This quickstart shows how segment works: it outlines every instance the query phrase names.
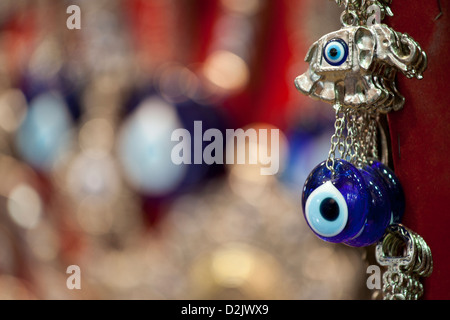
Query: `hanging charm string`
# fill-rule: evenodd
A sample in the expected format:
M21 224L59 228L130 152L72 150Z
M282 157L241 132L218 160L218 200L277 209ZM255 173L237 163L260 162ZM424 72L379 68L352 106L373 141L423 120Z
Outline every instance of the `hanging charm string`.
M368 138L368 148L369 148L367 152L369 158L378 159L379 159L379 155L377 137L377 130L379 123L379 114L374 112L374 113L369 114L369 118L368 123L369 126L367 140Z
M367 163L368 159L378 159L377 138L377 130L379 117L378 113L355 109L355 108L344 106L338 103L334 107L336 111L336 116L334 126L336 131L331 138L331 145L326 164L327 168L334 174L334 160L340 158L348 161L360 169Z
M331 145L327 160L326 161L326 165L327 169L331 171L334 177L335 172L334 165L337 158L337 150L341 155L345 154L345 139L344 135L346 112L347 108L343 107L338 101L334 107L336 113L336 117L334 125L335 129L335 133L331 136Z

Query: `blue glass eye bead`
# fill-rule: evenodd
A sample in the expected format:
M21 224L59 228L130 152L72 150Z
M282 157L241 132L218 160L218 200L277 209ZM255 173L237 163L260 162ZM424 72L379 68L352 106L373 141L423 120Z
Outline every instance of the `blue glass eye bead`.
M353 238L361 231L367 219L370 197L370 193L367 188L362 174L357 168L348 162L343 160L335 160L334 167L335 175L327 168L325 162L322 163L315 168L308 177L303 188L302 203L304 216L309 226L318 237L326 241L337 243L343 242Z
M348 45L344 40L340 39L333 39L328 42L325 46L323 50L323 56L328 64L335 66L339 66L343 64L347 59L349 52Z
M370 193L370 198L367 218L363 228L357 236L352 239L345 241L344 243L350 246L357 247L361 247L368 246L378 241L383 235L391 220L391 209L388 191L385 187L382 180L375 171L375 170L370 167L360 170L360 171L364 178L367 189Z
M402 219L405 209L405 197L403 189L401 184L398 178L392 170L382 163L378 161L373 160L369 161L369 165L381 179L385 186L387 190L391 205L392 216L391 223L400 223Z

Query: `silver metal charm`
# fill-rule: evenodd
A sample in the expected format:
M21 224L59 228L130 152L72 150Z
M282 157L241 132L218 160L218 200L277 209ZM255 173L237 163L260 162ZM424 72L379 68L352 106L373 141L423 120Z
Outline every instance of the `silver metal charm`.
M333 104L338 102L342 105L385 113L400 110L404 105L405 99L397 90L395 82L397 72L400 71L410 78L415 77L420 79L427 66L427 56L420 46L408 34L402 34L383 24L376 24L371 26L350 26L325 35L312 45L305 59L309 64L309 70L295 79L295 85L300 92L317 99Z
M333 0L340 6L344 6L348 12L353 12L357 14L359 20L364 24L366 24L370 17L370 14L373 13L373 8L376 7L379 12L380 16L380 21L383 20L386 15L393 16L393 14L390 8L390 4L392 3L392 0Z
M388 227L385 237L379 242L376 248L376 258L379 264L387 267L387 271L383 274L383 292L385 300L418 300L423 294L423 286L419 278L430 276L433 270L433 261L430 249L422 237L403 226L404 225L396 224Z
M308 70L295 79L295 86L300 92L313 98L332 104L337 113L335 127L336 131L332 138L327 167L331 170L338 151L342 158L359 167L366 159L378 157L377 142L377 125L380 114L385 114L402 109L405 103L405 98L398 90L396 84L397 73L401 72L407 77L421 79L428 63L426 54L415 40L407 34L402 34L380 22L387 15L393 15L389 6L393 0L334 0L338 5L346 7L341 16L342 28L323 36L310 47L305 59L309 64Z

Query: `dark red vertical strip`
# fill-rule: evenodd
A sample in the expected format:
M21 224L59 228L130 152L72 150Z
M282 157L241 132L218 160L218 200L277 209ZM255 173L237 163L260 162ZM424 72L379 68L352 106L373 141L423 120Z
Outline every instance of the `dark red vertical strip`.
M219 13L220 7L219 0L196 0L194 5L191 8L195 14L193 18L197 29L194 31L192 41L197 44L192 48L197 48L194 52L192 58L192 62L203 62L206 58L208 56L213 35L214 26L216 22Z
M270 2L270 20L269 25L266 29L264 51L261 59L263 63L260 67L264 69L261 73L264 78L259 81L259 86L254 96L257 108L255 118L255 120L272 124L282 128L286 128L286 110L290 88L294 83L287 78L287 72L291 56L288 40L288 32L286 23L287 19L286 0Z

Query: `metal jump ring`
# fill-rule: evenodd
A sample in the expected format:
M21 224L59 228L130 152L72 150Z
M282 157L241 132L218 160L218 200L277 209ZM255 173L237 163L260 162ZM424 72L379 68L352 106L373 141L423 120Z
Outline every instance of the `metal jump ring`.
M359 19L357 13L353 11L345 11L341 14L340 21L341 19L341 24L346 27L353 26L357 26L359 22Z

